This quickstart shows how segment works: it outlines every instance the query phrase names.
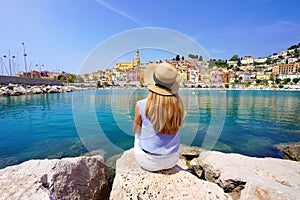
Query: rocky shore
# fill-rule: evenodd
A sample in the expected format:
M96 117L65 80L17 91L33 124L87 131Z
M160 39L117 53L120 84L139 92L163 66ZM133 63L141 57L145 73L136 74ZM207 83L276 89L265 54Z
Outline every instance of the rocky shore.
M128 150L119 156L114 156L117 160L116 164L105 165L103 157L99 155L88 157L84 156L72 158L36 160L27 161L18 165L7 167L0 170L0 200L21 199L43 199L47 200L62 199L90 199L117 200L176 199L180 200L223 199L239 199L243 200L280 199L297 200L300 192L300 162L271 158L255 158L232 153L224 153L213 151L206 151L198 147L182 146L181 145L181 157L175 168L154 173L141 169L135 160L133 149ZM109 172L115 167L115 178L108 176ZM109 179L114 182L110 190Z
M281 144L275 146L283 153L285 159L297 161L300 161L300 141L299 143L293 144Z
M0 85L0 95L7 96L18 96L23 95L40 94L59 93L70 92L74 92L79 91L86 90L86 88L71 86L48 85L36 85L32 86L28 85L12 84L10 83L7 85Z

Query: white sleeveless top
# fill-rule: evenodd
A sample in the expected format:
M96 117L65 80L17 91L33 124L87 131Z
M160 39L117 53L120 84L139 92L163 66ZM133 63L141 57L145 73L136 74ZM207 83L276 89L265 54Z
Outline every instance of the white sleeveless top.
M143 149L149 152L159 154L171 154L179 151L179 147L180 141L179 131L175 134L162 134L158 132L155 131L151 123L150 119L145 117L145 110L146 106L147 98L136 102L139 107L142 120L142 126L141 133L139 141L139 146Z

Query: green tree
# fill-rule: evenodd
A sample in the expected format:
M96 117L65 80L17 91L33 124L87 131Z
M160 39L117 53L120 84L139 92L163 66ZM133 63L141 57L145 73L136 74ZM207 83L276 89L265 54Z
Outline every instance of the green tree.
M241 77L239 77L239 82L242 82L243 78Z
M198 55L190 54L189 53L188 57L194 59L198 59Z
M276 84L280 84L281 80L281 79L278 78L275 80Z
M203 61L203 57L200 55L198 60L201 61Z
M300 78L294 78L293 81L296 85L300 80Z
M209 67L213 67L217 64L215 64L215 59L210 59L209 66Z
M59 80L63 82L66 82L67 80L65 76L66 75L61 74L59 76L58 74L57 80Z
M182 56L181 60L183 61L184 60L184 56Z
M284 79L283 80L283 84L286 84L291 82L291 79L290 78L286 78Z
M215 65L222 68L227 68L228 66L228 64L226 63L227 62L220 59L217 61L215 61Z
M238 61L239 60L239 56L236 54L232 56L230 60L231 61Z
M70 83L74 83L76 78L76 75L72 74L71 73L68 77L68 82Z
M263 81L260 79L256 79L256 83L259 84Z
M180 61L180 56L178 55L177 54L175 60L178 61Z
M107 87L108 85L108 83L107 82L103 82L102 86L103 84L103 87Z
M264 85L268 85L269 84L268 81L269 80L263 79L261 83Z
M241 61L242 60L238 59L237 66L241 66Z
M98 81L97 83L97 87L100 88L102 87L102 85L101 81Z
M299 56L300 55L298 50L296 48L294 51L294 56Z
M300 47L300 43L299 42L297 46L297 44L295 45L290 46L288 49L289 50L295 49Z
M268 57L266 61L266 64L269 65L273 62L272 61L270 57Z
M270 79L274 84L274 73L271 73L269 77L269 81Z

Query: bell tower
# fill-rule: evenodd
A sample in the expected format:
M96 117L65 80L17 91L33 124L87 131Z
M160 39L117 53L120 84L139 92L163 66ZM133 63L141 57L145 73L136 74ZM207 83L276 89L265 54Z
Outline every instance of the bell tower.
M139 66L140 66L140 61L139 52L137 48L136 53L136 65Z

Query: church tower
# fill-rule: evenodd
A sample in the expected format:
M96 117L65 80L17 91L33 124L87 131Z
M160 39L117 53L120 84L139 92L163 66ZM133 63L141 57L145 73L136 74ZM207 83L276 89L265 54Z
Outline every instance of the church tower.
M137 48L136 53L136 65L139 66L140 66L140 61L139 52Z

